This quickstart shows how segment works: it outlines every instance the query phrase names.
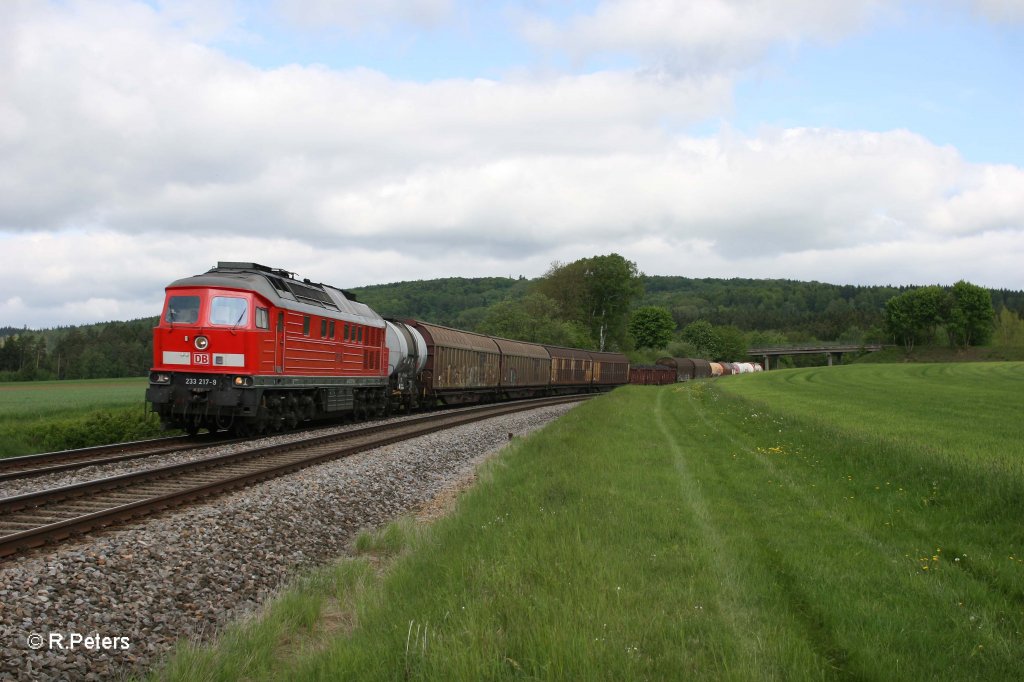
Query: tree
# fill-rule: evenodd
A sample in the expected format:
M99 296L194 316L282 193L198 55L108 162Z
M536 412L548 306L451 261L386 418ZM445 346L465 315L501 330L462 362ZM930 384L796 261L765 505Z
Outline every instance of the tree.
M886 330L894 339L903 344L908 352L912 351L915 344L931 340L934 336L936 326L944 320L948 306L948 298L940 286L929 286L911 290L891 298L886 302L884 322Z
M903 343L909 353L917 343L933 341L937 326L944 326L951 346L965 347L985 343L992 337L995 315L990 294L988 290L961 280L948 289L937 286L929 286L911 290L889 299L885 306L885 329L897 340Z
M675 326L675 322L670 312L665 308L657 306L644 306L633 311L629 324L629 330L638 348L663 348L670 342Z
M510 339L563 346L576 347L587 347L589 343L587 330L577 323L562 319L558 305L555 301L539 293L534 293L516 301L503 301L488 308L481 323L477 327L477 331L486 334Z
M946 328L951 344L963 348L973 345L982 345L991 338L994 327L995 315L990 294L987 289L960 280L954 284L950 293L950 303L946 323Z
M632 301L643 293L643 286L636 264L615 253L608 255L582 259L566 265L555 263L538 285L536 290L557 301L564 316L581 324L589 330L597 348L602 351L612 347L625 348L627 344L627 321Z
M1024 320L1016 313L1008 308L1003 307L1000 311L998 317L995 335L995 340L998 345L1009 347L1012 346L1024 346Z
M725 326L714 327L714 331L718 341L719 353L714 359L724 361L737 361L746 357L748 348L744 334L734 326L729 325Z
M693 346L701 357L712 359L720 356L721 350L720 341L711 323L705 320L698 320L686 326L682 331L681 336L683 340Z

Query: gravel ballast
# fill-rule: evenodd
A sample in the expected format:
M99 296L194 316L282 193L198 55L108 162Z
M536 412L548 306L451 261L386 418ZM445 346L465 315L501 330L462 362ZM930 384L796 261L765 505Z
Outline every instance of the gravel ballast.
M380 526L404 513L418 509L465 478L482 457L506 444L510 434L523 435L565 414L573 405L558 405L497 418L436 433L317 466L237 492L110 531L88 535L56 547L38 549L24 555L0 559L0 679L105 679L121 674L142 673L169 652L180 638L200 638L255 610L299 570L340 557L359 529ZM220 454L208 449L202 456Z

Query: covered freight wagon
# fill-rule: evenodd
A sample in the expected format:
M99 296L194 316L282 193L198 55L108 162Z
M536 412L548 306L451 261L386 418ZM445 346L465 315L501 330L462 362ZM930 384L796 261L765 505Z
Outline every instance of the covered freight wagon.
M620 353L590 351L594 363L593 382L594 386L613 386L626 384L629 380L629 361L627 357Z
M444 404L478 401L498 392L501 373L501 352L495 340L491 337L412 320L405 322L415 328L423 337L426 343L428 358L421 376L426 397L432 397Z
M500 384L503 395L509 398L526 397L545 391L549 385L551 377L551 358L547 350L541 345L492 337L501 352L501 363Z
M676 382L676 376L675 372L672 368L662 365L630 365L630 384L645 385L662 385Z
M548 352L551 360L550 370L551 374L550 381L551 388L557 392L561 389L590 385L593 380L593 359L588 351L547 345L543 348Z
M687 381L691 379L702 378L707 378L711 376L711 368L710 364L707 360L692 358L683 358L665 357L657 360L657 364L667 366L676 369L677 381Z

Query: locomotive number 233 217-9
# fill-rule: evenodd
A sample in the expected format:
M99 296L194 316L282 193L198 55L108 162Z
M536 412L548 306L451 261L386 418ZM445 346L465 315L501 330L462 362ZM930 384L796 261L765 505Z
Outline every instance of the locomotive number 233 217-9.
M186 386L216 386L218 383L218 379L214 377L186 377L184 381Z

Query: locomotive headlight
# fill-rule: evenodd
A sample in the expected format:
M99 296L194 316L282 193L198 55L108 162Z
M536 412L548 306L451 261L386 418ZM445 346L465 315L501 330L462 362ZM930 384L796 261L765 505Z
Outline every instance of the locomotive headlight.
M163 373L157 373L155 372L150 374L150 382L157 384L166 384L170 383L171 378L169 374Z
M253 386L253 381L252 377L235 376L234 379L234 385L238 387Z
M195 338L194 342L196 349L201 351L206 349L209 345L209 341L207 337L199 335Z

